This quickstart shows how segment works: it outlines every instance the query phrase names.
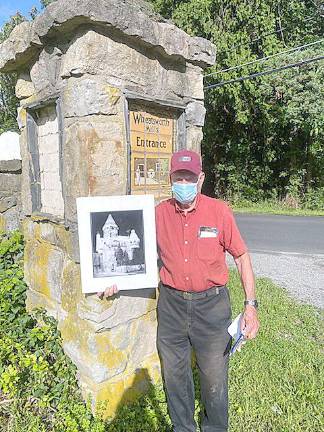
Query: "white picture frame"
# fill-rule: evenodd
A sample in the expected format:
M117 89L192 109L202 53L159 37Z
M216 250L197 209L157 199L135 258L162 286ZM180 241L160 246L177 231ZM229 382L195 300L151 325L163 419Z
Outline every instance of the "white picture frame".
M154 201L154 195L127 195L123 196L111 196L83 197L77 198L77 209L82 291L84 293L95 293L104 291L108 287L116 283L119 290L128 290L157 287L158 283L157 256Z

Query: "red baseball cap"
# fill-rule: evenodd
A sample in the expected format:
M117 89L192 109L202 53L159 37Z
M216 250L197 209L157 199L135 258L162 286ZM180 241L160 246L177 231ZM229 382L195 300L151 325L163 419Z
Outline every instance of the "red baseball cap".
M172 156L171 161L170 174L172 174L176 171L181 170L186 170L198 175L202 172L202 168L201 159L199 154L193 151L187 150L182 150L175 152Z

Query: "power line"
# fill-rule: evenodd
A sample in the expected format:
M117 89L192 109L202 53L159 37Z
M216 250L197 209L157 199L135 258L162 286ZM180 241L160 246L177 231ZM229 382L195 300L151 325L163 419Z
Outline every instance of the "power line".
M292 52L300 50L307 47L313 46L317 44L322 43L324 39L323 39L307 44L292 48L288 50L282 51L278 53L271 55L245 63L242 64L217 71L211 73L204 76L204 78L222 73L231 71L242 68L242 67L254 64L282 55Z
M297 67L306 64L324 59L324 56L320 56L309 59L303 60L299 62L291 64L286 65L281 67L272 69L257 73L246 76L244 76L234 79L229 80L214 84L209 85L203 88L206 90L214 88L221 87L227 84L244 81L246 80L255 78L261 76L269 75L273 73L288 69L293 67Z
M279 29L274 31L262 34L249 42L244 42L238 45L233 45L230 47L228 48L231 50L246 45L250 45L256 42L257 42L267 36L271 36L270 35L282 32L283 30L287 30L288 27L283 27ZM317 20L316 19L315 15L314 17L310 17L306 19L305 19L303 23L313 20Z

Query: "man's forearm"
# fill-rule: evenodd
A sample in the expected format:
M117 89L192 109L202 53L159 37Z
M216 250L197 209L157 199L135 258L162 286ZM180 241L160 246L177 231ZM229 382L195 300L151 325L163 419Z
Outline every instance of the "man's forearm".
M256 299L255 284L254 276L251 263L250 257L248 253L246 253L235 259L236 266L237 266L241 279L242 285L245 292L245 296L246 300L252 300ZM259 328L258 314L256 308L252 305L249 304L245 306L243 316L241 322L241 329L246 339L251 339L255 338Z
M240 276L245 295L246 300L251 300L256 298L255 285L255 281L250 257L247 252L239 257L234 259Z

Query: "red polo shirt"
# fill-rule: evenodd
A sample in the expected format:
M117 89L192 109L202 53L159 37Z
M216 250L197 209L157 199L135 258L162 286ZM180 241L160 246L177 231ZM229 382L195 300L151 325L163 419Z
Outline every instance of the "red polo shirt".
M162 283L182 291L203 291L215 285L225 285L228 281L228 270L225 260L225 252L227 251L235 258L247 252L247 248L241 236L230 208L222 201L199 194L195 208L186 214L179 209L174 198L161 202L156 208L156 218L157 240L159 255L163 265L160 271L160 276Z

